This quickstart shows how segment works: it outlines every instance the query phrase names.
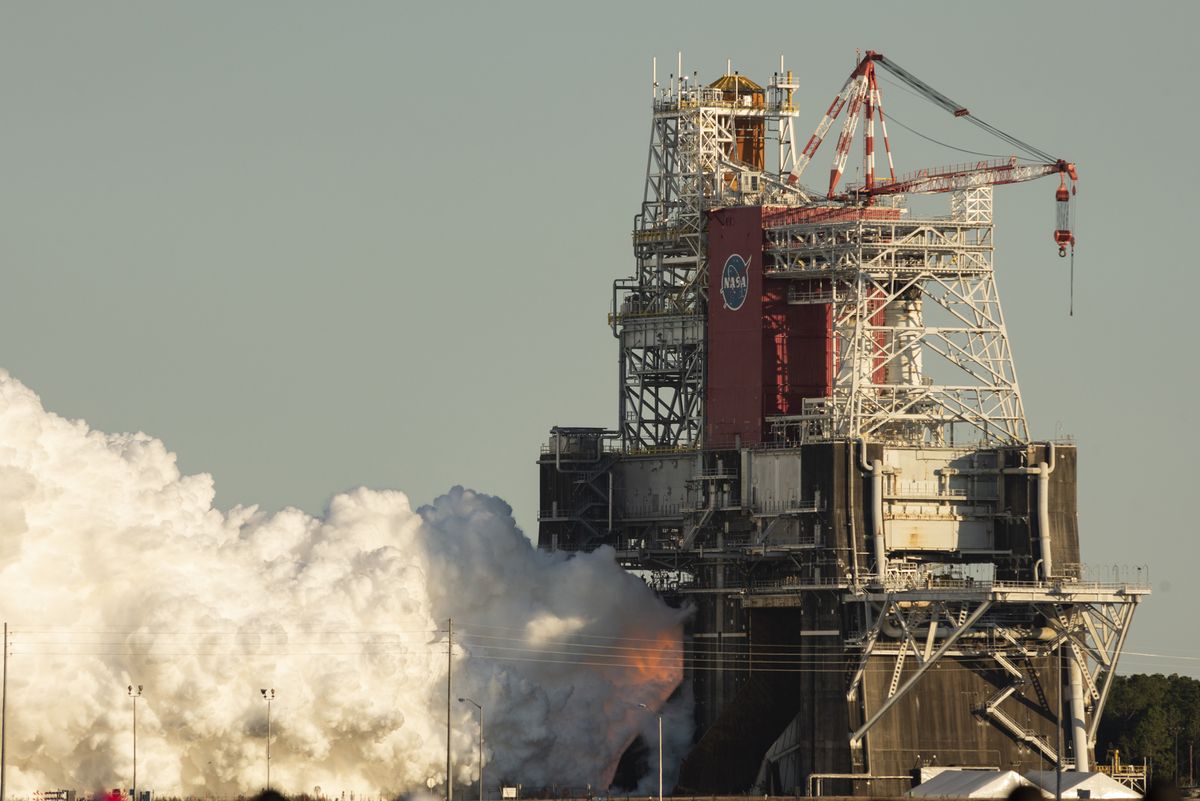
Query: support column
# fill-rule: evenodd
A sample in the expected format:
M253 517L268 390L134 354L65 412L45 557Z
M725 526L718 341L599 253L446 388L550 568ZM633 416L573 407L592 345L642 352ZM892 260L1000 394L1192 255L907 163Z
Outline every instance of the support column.
M1076 771L1089 772L1088 743L1088 736L1086 722L1086 715L1083 696L1083 681L1079 661L1073 654L1068 656L1069 666L1070 704L1072 739Z

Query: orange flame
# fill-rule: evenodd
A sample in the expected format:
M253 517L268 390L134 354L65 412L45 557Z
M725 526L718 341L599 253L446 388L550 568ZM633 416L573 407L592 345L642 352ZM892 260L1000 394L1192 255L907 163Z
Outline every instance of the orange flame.
M623 661L633 666L635 673L634 683L656 683L669 684L673 687L682 677L682 659L681 638L678 631L660 631L654 638L653 642L646 641L639 647L632 647L625 649Z

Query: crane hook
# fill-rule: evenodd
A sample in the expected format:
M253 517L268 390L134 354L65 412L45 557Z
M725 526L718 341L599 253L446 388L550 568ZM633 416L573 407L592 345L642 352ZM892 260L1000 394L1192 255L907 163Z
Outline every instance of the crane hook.
M1059 247L1059 256L1065 258L1067 254L1067 248L1069 244L1073 252L1075 239L1070 227L1070 210L1069 206L1071 195L1066 185L1066 174L1060 173L1060 184L1055 193L1057 209L1057 224L1053 236L1054 240Z

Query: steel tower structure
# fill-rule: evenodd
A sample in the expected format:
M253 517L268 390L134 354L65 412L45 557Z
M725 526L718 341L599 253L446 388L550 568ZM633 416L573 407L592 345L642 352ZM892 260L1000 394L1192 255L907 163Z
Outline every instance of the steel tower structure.
M710 86L697 86L683 73L681 54L666 86L659 87L655 62L651 138L643 201L633 229L636 275L615 282L611 328L620 345L620 428L622 445L631 450L698 447L702 444L706 338L705 213L721 205L755 202L794 202L805 195L784 181L795 163L793 80L780 60L780 72L773 77L767 94L754 82L730 71ZM767 172L763 161L765 140L774 141L775 169Z
M950 218L915 220L899 214L896 206L835 221L780 215L780 222L766 227L765 270L773 277L789 279L788 304L819 304L831 310L834 366L830 396L806 400L800 414L776 417L772 420L798 441L833 437L914 444L978 440L1012 446L1030 439L992 268L992 187L983 186L954 193Z
M879 54L868 51L797 158L793 124L795 79L781 68L765 89L730 70L706 87L673 73L667 86L653 86L652 131L645 195L633 232L636 275L615 283L610 323L620 351L620 423L616 429L555 427L541 455L540 548L577 551L606 544L671 602L695 609L685 644L697 723L696 741L681 770L680 787L694 791L897 793L930 765L1087 769L1101 713L1134 611L1148 590L1145 571L1090 575L1081 561L1075 494L1077 451L1072 441L1035 442L1029 432L993 271L993 186L1059 174L1057 247L1073 247L1067 181L1078 178L1073 165L1001 135L1037 158L931 168L897 179L883 128L889 175L874 176L873 122L885 120L874 68L881 65L955 116L997 131ZM843 107L848 109L827 192L808 191L798 180ZM865 120L864 185L838 189L859 111ZM949 194L947 216L914 216L902 196L914 192Z

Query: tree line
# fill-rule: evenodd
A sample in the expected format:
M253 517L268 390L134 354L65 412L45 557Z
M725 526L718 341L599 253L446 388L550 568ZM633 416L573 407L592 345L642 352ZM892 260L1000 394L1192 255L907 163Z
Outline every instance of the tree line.
M1121 761L1140 764L1144 758L1150 764L1153 776L1159 779L1173 779L1177 784L1191 785L1195 784L1196 761L1200 756L1200 680L1175 674L1136 674L1125 676L1116 676L1097 732L1096 759L1107 763L1113 749L1119 749Z

